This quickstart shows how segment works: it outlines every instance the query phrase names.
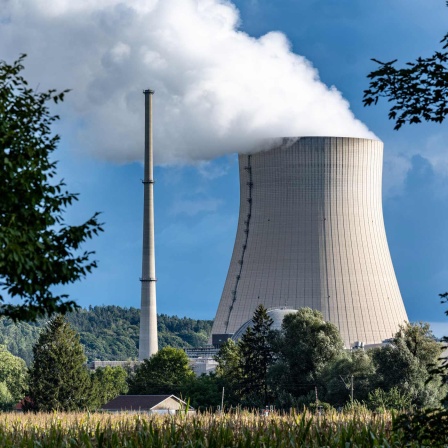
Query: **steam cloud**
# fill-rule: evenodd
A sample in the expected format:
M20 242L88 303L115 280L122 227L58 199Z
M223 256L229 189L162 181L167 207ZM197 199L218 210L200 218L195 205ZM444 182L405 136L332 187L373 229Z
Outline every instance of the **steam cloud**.
M143 88L154 89L154 131L156 163L178 163L210 159L226 153L249 151L260 139L284 136L309 136L326 135L376 138L351 112L348 103L334 86L329 88L320 81L317 70L303 57L293 53L286 37L278 32L271 32L259 38L254 38L238 29L239 15L235 6L226 0L54 0L50 2L42 0L0 0L0 57L10 62L21 53L28 53L26 76L41 88L72 88L62 112L64 123L71 122L77 144L98 157L118 162L141 160L143 143Z

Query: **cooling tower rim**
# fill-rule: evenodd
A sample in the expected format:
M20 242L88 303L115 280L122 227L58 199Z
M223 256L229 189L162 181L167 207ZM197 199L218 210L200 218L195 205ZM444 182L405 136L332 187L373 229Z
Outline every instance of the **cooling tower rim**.
M285 149L289 148L302 139L308 139L328 141L338 141L345 142L348 140L359 142L363 141L383 145L385 144L380 139L376 139L360 137L338 136L319 136L305 135L303 136L289 136L266 138L261 139L256 143L252 145L250 149L238 153L241 155L250 155L277 149Z
M273 142L281 140L288 140L297 141L301 139L325 139L348 140L352 140L361 141L361 140L384 143L381 139L377 138L378 139L362 137L347 136L321 135L323 136L315 135L306 135L294 136L288 135L290 136L278 136L266 138L259 138L259 142L263 143L264 142Z
M346 139L361 140L376 141L383 142L378 138L376 139L364 137L346 136L324 135L303 135L299 136L279 136L270 138L273 140L280 139L296 139L298 140L303 138L320 139ZM265 138L267 139L262 139L268 141L271 139L269 138Z

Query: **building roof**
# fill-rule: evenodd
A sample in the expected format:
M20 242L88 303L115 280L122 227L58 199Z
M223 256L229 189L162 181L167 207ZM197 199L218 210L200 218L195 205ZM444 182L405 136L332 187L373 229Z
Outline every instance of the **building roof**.
M103 410L136 410L149 411L169 398L171 398L179 402L181 405L185 406L187 405L184 401L173 395L120 395L107 403L100 408Z

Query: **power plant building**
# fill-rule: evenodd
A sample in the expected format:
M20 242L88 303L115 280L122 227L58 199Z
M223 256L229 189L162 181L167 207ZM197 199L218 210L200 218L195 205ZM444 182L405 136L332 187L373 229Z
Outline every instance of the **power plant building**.
M392 337L407 317L392 264L385 232L382 208L382 179L383 143L376 140L336 137L303 137L292 139L281 139L273 149L239 156L240 192L240 212L234 248L227 277L212 330L212 343L217 344L231 336L252 317L257 305L262 304L267 308L290 308L309 307L321 311L325 319L338 326L347 349L361 340L364 344L378 344Z

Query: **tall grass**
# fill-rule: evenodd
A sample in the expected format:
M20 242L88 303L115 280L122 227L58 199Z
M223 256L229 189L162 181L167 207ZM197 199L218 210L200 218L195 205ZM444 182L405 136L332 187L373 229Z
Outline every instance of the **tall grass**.
M179 447L228 448L263 447L399 447L404 446L402 433L392 431L392 419L390 414L354 413L345 415L334 413L319 416L308 413L283 415L273 413L266 417L248 412L236 412L221 415L209 413L191 416L182 415L168 416L137 414L64 413L44 414L0 414L0 447L52 447ZM406 446L415 447L420 445L412 444Z

